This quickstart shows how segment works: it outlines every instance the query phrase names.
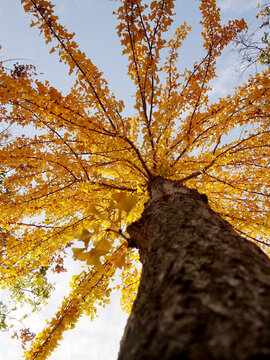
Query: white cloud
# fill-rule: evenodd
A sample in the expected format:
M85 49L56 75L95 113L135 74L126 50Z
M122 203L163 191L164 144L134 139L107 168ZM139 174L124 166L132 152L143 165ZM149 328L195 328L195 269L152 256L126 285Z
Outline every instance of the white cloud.
M244 13L242 12L248 11L255 8L255 7L258 2L258 0L237 0L239 1L231 0L218 0L217 3L217 4L221 9L223 11L231 11L239 13Z

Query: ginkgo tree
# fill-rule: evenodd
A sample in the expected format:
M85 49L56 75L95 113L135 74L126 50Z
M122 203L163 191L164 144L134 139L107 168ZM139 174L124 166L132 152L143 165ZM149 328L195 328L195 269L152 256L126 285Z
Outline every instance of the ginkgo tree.
M215 0L201 0L200 5L204 56L182 72L177 70L179 51L191 28L184 22L169 40L167 34L173 20L174 1L119 0L117 33L128 60L128 74L136 86L134 110L130 116L124 116L124 103L111 92L102 73L79 48L72 33L59 23L51 2L43 0L21 0L24 10L32 16L32 26L37 27L47 43L77 80L66 97L47 81L41 81L33 69L19 64L10 72L2 64L0 76L1 121L31 130L2 146L0 153L1 165L6 172L4 183L5 191L1 196L1 227L9 233L1 247L1 286L13 287L29 278L42 268L57 266L65 249L71 246L74 258L86 265L81 274L74 276L69 296L63 299L62 305L25 354L26 359L46 359L61 340L64 331L73 328L82 314L94 318L98 305L105 306L109 301L116 270L120 271L123 308L129 311L138 290L121 344L119 359L251 359L270 356L270 288L269 234L270 188L269 166L270 148L269 134L270 90L269 68L254 74L230 94L211 103L211 82L216 76L216 62L222 51L246 26L244 20L232 20L223 25ZM228 135L237 127L242 129L240 137L227 143ZM142 262L142 275L138 273L137 261Z

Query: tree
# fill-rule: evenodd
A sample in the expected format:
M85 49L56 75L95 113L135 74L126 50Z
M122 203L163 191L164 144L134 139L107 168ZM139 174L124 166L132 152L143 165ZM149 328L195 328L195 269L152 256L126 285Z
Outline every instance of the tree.
M45 359L57 345L64 331L72 328L83 313L94 316L97 304L108 304L116 269L120 269L122 278L123 306L128 309L136 293L139 276L136 264L138 257L132 248L138 248L143 268L140 286L122 342L119 359L170 359L182 357L189 359L249 359L269 356L270 288L269 280L270 264L268 257L254 243L268 253L269 220L269 69L253 75L230 95L214 103L210 102L211 81L215 76L216 60L223 50L246 26L244 20L236 20L222 26L219 11L214 0L201 0L204 57L181 74L176 70L178 52L190 29L186 23L177 28L172 38L168 40L166 34L172 22L174 2L162 0L148 3L138 0L121 0L117 13L119 24L117 29L123 49L129 60L128 73L136 86L135 113L128 117L123 115L124 103L115 98L98 68L86 57L65 27L61 26L50 2L43 0L21 0L25 10L35 18L31 26L37 26L52 49L77 77L75 83L67 97L47 82L41 82L32 69L16 68L11 73L2 67L0 77L1 119L9 123L36 129L34 135L20 135L0 150L1 165L9 171L4 184L12 192L1 195L2 228L10 231L1 258L1 284L12 286L44 267L58 265L66 248L72 246L74 258L87 264L87 269L75 277L69 297L65 298L59 311L25 354L26 359ZM241 127L241 136L226 144L226 137L237 127Z

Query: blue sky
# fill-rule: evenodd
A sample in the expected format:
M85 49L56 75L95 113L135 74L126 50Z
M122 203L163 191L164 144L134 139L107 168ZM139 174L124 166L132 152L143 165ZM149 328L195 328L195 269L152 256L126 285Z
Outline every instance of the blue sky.
M117 7L117 2L108 0L54 0L56 7L56 12L63 24L76 33L76 39L81 48L104 73L112 89L118 97L125 101L127 114L132 112L132 102L133 86L126 74L126 58L121 55L121 49L117 35L114 29L117 24L112 12ZM2 49L0 55L0 61L15 58L22 58L36 66L39 72L44 73L43 78L49 80L51 84L66 93L73 81L64 65L59 63L55 54L49 55L49 47L45 45L37 29L29 27L30 21L30 16L25 14L19 0L0 0L0 15L1 19L0 28ZM67 332L61 345L49 359L53 360L70 360L76 358L83 360L115 360L127 316L121 312L119 302L119 295L115 294L110 306L100 312L99 318L91 323L85 316L74 330ZM176 7L175 26L180 26L185 19L193 28L189 41L184 45L180 61L183 68L200 58L200 36L198 0L176 0ZM224 55L218 63L218 79L213 83L214 97L221 97L236 85L242 82L241 73L237 72L236 68L240 61L236 53L226 49ZM24 322L35 331L39 331L42 327L46 318L50 319L61 302L62 295L68 293L69 281L73 271L79 273L80 264L69 261L70 272L61 276L57 282L56 291L48 306L44 311L34 314ZM256 11L255 4L259 1L253 0L221 0L217 2L222 9L223 19L244 17L250 24L254 24ZM22 358L22 352L15 340L9 340L7 333L0 333L0 358L15 360Z

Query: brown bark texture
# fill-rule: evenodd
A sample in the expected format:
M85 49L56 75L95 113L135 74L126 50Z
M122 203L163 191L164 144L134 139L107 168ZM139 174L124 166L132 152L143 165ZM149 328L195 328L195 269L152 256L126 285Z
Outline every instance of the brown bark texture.
M258 246L238 235L229 224L213 211L207 203L207 199L196 191L183 186L180 182L156 178L150 185L150 198L140 220L130 225L128 229L130 236L130 245L138 247L143 266L140 287L121 342L118 360L153 360L157 359L168 360L186 359L193 360L243 360L252 359L257 360L270 359L270 260Z

